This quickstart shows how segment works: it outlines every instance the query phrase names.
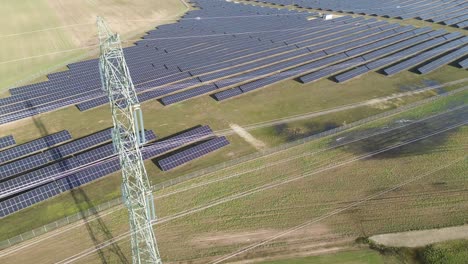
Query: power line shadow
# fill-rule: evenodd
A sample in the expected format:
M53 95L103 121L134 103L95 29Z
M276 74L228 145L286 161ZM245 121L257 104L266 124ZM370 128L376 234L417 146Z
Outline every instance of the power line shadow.
M99 257L102 263L105 264L110 263L103 250L99 248L100 244L105 241L113 241L114 238L111 232L99 215L98 211L94 211L90 214L86 214L83 212L87 209L82 205L85 204L90 208L94 208L89 198L83 190L79 187L78 187L71 190L70 192L78 208L86 227L88 233L97 251ZM117 257L119 263L130 263L117 243L110 244L108 249L110 253Z

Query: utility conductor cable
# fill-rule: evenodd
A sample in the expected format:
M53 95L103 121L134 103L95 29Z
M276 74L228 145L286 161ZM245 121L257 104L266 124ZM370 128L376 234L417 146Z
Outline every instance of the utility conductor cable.
M30 182L24 185L20 185L0 192L0 199L1 199L32 189L41 185L67 177L75 173L85 169L109 162L117 159L117 155L116 154L106 157L96 161L71 169L67 171L44 178ZM291 157L278 163L284 163L299 158L333 149L368 138L381 134L387 133L407 126L419 123L431 118L442 115L462 109L468 106L468 105L462 105L440 113L416 121L411 123L406 123L388 130L382 131L344 143L339 144L322 150L310 153L303 153L297 156ZM154 145L160 147L157 141L156 143L151 143L142 148L142 153L145 153L147 149ZM172 146L174 142L178 143L178 140L165 144L161 144L163 148L165 147ZM180 139L180 141L186 142L186 138ZM240 175L235 174L230 176L229 178ZM207 186L208 183L202 184ZM232 130L230 134L234 133ZM214 182L220 181L218 179ZM259 158L264 158L263 156ZM254 169L255 171L259 169Z
M258 243L256 243L230 254L215 260L216 261L210 262L213 264L218 264L259 247L279 238L280 238L323 220L360 205L368 201L396 190L404 186L426 177L432 175L437 172L441 170L445 169L455 164L465 160L466 160L467 155L443 166L421 175L413 177L390 188L375 194L370 195L345 207L334 210L321 216L311 220L305 222L292 228L286 230L268 238Z
M210 208L222 204L248 196L255 193L270 189L320 173L353 163L353 162L369 158L370 157L387 151L396 148L416 142L430 137L459 127L467 124L467 122L462 122L452 126L423 136L416 139L403 142L372 152L356 157L344 162L316 171L298 176L285 181L271 184L267 184L263 186L257 187L251 190L220 199L220 200L212 202L207 205L197 207L191 210L183 211L172 216L161 218L155 221L154 224L160 224L193 214ZM130 232L126 232L113 239L102 243L94 247L81 252L57 263L65 264L66 263L70 263L87 256L99 250L124 239L130 235Z

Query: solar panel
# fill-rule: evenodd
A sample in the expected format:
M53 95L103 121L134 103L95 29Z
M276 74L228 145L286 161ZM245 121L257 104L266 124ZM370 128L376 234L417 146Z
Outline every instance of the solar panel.
M361 66L360 66L354 69L338 75L336 77L335 75L335 80L340 83L342 83L352 79L366 73L370 71L365 65Z
M24 193L18 195L12 198L0 201L0 217L4 217L10 214L25 208L39 202L59 194L61 191L59 187L54 183L50 183L52 184L47 184L34 189Z
M409 68L414 67L426 61L436 57L459 46L464 43L458 40L456 40L445 44L417 55L409 59L396 64L383 70L387 75L393 75ZM442 38L444 42L446 38Z
M369 63L365 65L370 69L375 69L388 65L390 65L401 60L406 58L414 54L428 49L435 45L437 45L442 43L446 41L444 38L438 38L423 42L417 45L409 47L403 50L386 57L377 60Z
M456 24L456 27L464 29L468 28L468 21L466 21Z
M163 97L160 101L165 105L169 105L178 102L182 101L201 95L208 93L217 89L216 85L210 84L209 85L205 85L185 91L171 95Z
M466 60L463 60L458 63L460 66L461 67L464 69L468 69L468 59L464 59Z
M57 161L70 155L75 154L105 142L112 140L111 133L111 129L106 129L106 130L81 138L41 152L6 164L0 166L1 176L0 174L0 179L8 178L17 174L23 173L44 165Z
M167 171L174 168L182 165L186 163L223 147L229 144L229 141L224 137L219 137L212 139L200 144L177 153L164 158L158 161L159 166L163 171Z
M83 152L57 162L16 177L0 183L0 190L3 192L28 186L29 189L35 187L33 186L44 184L53 180L53 177L64 173L73 169L76 170L82 170L83 168L79 169L81 166L107 158L114 154L114 149L113 144L109 143L88 151ZM155 139L155 134L148 130L145 134L146 139L149 140Z
M467 55L468 55L468 46L464 46L466 47L461 48L443 56L443 57L437 59L417 69L420 73L425 74L435 70L449 63Z
M359 64L364 63L364 59L361 58L361 57L358 57L342 62L338 64L332 65L328 67L312 73L302 76L299 78L302 83L309 83L331 75L344 70L350 68L357 66Z
M32 154L43 149L46 149L53 146L71 139L71 136L69 132L65 130L31 141L27 143L16 146L2 151L0 151L0 164L19 158L26 155Z
M266 86L280 81L292 77L290 74L292 72L282 72L284 73L280 73L276 74L263 78L257 80L243 85L239 86L240 90L244 93L261 88Z
M227 2L210 2L202 1L196 5L202 7L185 15L187 18L243 16L242 20L228 18L218 21L187 19L171 25L161 26L151 31L133 47L123 49L131 75L141 101L167 96L162 102L174 99L178 101L188 99L203 94L202 88L181 92L177 95L168 95L191 87L172 89L172 84L191 79L195 80L194 76L199 76L205 81L224 79L215 83L218 88L239 86L243 82L252 81L244 86L244 90L260 88L260 83L274 79L264 77L313 61L305 56L300 59L289 59L293 56L305 54L306 50L297 47L306 47L315 54L324 49L330 54L347 51L349 56L372 51L370 43L392 35L414 29L416 35L428 33L428 37L434 37L436 33L427 28L402 27L372 18L345 16L327 21L319 19L308 21L306 13L301 14L296 11L286 10L275 10L254 6L235 5ZM101 89L97 58L68 65L70 70L49 74L49 81L11 89L11 97L0 99L0 124L8 123L16 120L76 104L81 111L107 104L107 97ZM327 9L355 11L361 13L367 12L405 18L425 16L443 21L451 20L462 26L465 7L450 5L451 0L439 5L447 5L446 9L438 10L436 4L428 4L430 0L423 0L421 4L411 3L403 9L394 8L395 2L377 0L378 3L351 2L345 0L345 4L331 1L300 1L296 4L326 6ZM233 89L217 95L233 95L240 90ZM271 2L287 6L286 0L267 0ZM317 70L308 65L297 71ZM249 16L252 14L270 14L266 16ZM428 15L424 10L431 10L434 14ZM355 10L354 6L361 6L360 10ZM271 16L271 14L285 14L281 16ZM202 38L194 37L208 33ZM447 14L440 10L450 10ZM290 60L278 63L282 59ZM294 71L287 71L289 76ZM227 79L229 75L237 76ZM258 82L252 82L260 78Z
M229 89L213 94L213 97L218 101L226 100L226 99L242 94L242 92L239 87L237 87Z
M145 159L160 155L181 147L185 145L193 143L199 141L203 139L209 138L214 136L213 131L207 126L201 126L179 134L170 138L159 141L152 144L144 147L142 151L142 154Z
M16 144L16 143L13 136L11 135L3 137L0 138L0 149L2 149L13 145Z

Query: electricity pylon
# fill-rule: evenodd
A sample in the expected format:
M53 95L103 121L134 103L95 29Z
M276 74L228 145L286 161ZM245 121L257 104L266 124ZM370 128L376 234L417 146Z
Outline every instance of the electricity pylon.
M119 35L112 32L102 18L98 17L97 22L100 44L100 54L99 65L102 87L108 94L114 126L112 136L114 148L119 157L123 179L122 188L122 194L123 200L129 211L129 217L131 237L132 259L134 264L140 264L145 263L158 264L162 263L158 249L156 239L151 223L155 218L154 202L147 174L140 149L145 140L143 119L139 103L124 56Z

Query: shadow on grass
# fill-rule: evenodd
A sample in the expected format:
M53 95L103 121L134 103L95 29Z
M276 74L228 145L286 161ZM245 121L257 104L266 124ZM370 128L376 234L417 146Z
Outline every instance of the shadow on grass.
M441 131L449 127L468 121L468 106L463 108L418 122L414 120L400 119L382 127L350 132L336 137L333 140L330 144L331 146L344 145L341 149L356 155L363 155L402 143L415 141L400 147L393 148L371 157L373 159L383 159L425 154L431 152L443 150L443 146L447 141L450 135L456 132L458 128L451 129L445 132ZM438 131L442 133L440 133L434 135L430 135Z
M114 238L110 230L109 230L97 211L95 211L90 215L83 213L87 208L94 208L94 207L89 198L83 190L79 187L71 190L70 192L79 211L85 224L88 234L94 245L97 251L97 253L100 259L101 263L110 263L103 250L99 248L100 244L105 241L112 241ZM108 249L112 255L113 255L118 259L118 263L130 263L120 248L117 243L112 243ZM94 219L90 220L91 216ZM83 206L84 203L87 206Z
M318 133L329 130L333 129L339 126L339 124L332 122L308 122L302 127L292 126L288 124L279 124L274 126L274 131L276 135L282 138L287 142L291 142L300 139L305 138Z

